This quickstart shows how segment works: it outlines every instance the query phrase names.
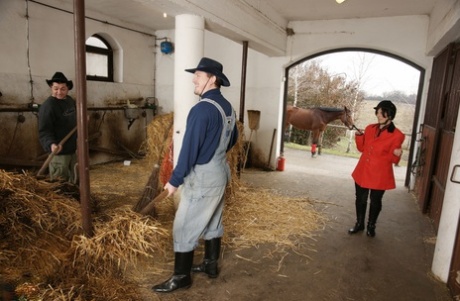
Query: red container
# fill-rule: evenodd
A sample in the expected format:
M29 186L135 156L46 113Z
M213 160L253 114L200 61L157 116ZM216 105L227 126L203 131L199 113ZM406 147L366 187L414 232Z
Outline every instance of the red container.
M280 171L284 171L285 165L285 158L283 156L279 156L281 157L278 157L277 162L277 170Z

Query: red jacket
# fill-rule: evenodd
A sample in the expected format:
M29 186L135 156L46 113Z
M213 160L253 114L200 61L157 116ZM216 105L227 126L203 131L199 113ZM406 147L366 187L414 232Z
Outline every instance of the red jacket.
M367 126L363 135L356 135L355 138L357 149L362 153L357 165L352 173L352 177L359 186L370 189L383 190L393 189L396 187L393 169L393 165L399 163L400 157L394 155L393 151L401 147L405 138L404 134L391 123L389 127L385 129L377 136L379 129L379 124L372 124Z

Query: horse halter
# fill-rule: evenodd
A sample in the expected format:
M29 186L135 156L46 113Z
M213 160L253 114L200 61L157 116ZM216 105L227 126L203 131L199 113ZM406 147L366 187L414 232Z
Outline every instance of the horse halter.
M346 110L345 111L345 121L347 122L343 122L347 127L350 130L357 129L359 131L355 125L354 124L351 117L350 111Z

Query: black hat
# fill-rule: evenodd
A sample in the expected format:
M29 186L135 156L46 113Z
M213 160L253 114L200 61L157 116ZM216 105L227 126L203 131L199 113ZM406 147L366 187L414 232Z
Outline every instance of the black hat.
M230 83L228 79L223 73L223 68L222 64L216 61L206 57L203 57L200 61L197 67L192 69L185 69L185 71L192 73L196 71L201 71L215 75L216 77L221 79L222 81L222 86L230 86Z
M390 120L394 120L397 110L395 105L389 100L384 100L380 102L379 103L376 107L373 108L377 111L380 107L384 113L385 112Z
M62 72L56 72L51 79L47 80L46 79L47 84L51 87L53 82L60 83L65 83L70 91L73 87L73 83L71 80L69 81Z

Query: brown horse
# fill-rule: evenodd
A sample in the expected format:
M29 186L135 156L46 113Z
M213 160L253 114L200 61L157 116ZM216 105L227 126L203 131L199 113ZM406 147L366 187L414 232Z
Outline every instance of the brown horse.
M285 124L285 129L288 125L292 125L295 128L302 130L308 130L312 131L312 145L311 149L312 157L316 156L316 148L318 148L318 154L321 155L321 148L323 133L326 128L327 124L335 120L340 119L351 131L354 127L354 123L351 115L351 111L346 107L343 109L335 108L319 107L308 109L300 108L289 105L286 107Z

